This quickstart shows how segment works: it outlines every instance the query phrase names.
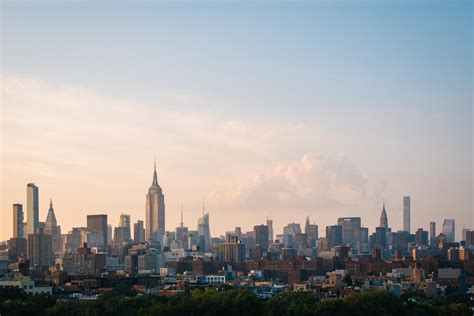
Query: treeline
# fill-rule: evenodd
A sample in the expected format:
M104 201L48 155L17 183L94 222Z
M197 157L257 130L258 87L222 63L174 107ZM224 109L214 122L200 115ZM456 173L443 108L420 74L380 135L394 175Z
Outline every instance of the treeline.
M193 290L187 293L170 297L165 297L142 295L130 288L119 286L111 291L103 294L96 300L74 301L60 302L48 295L27 295L22 290L14 288L6 289L0 288L0 315L56 315L60 316L71 315L207 315L321 315L325 316L352 315L450 315L471 315L469 297L464 294L454 294L444 297L430 299L420 294L408 293L398 297L389 291L377 291L354 294L341 299L319 300L312 292L286 292L278 295L267 301L260 300L251 292L244 290L232 289L218 290L209 288L204 290Z

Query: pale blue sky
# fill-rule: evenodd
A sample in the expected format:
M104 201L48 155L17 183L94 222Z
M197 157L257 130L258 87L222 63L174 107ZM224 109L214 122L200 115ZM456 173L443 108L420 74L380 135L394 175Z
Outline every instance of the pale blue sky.
M125 131L145 131L148 124L157 125L148 131L155 141L131 147L137 156L125 161L128 169L133 168L141 176L150 174L148 166L139 165L155 154L159 157L165 194L168 198L168 230L178 224L177 208L181 201L189 205L199 205L199 198L212 192L235 191L257 174L272 174L277 165L299 162L306 153L329 160L343 153L367 180L366 194L340 207L337 216L360 214L371 229L376 225L381 195L389 202L389 218L396 228L400 228L402 195L412 195L414 209L412 229L424 227L434 218L441 227L443 217L456 217L460 234L461 222L473 227L472 180L472 88L473 7L470 1L421 1L260 2L201 3L133 2L110 3L74 2L12 2L2 1L2 77L26 80L25 87L33 87L29 80L39 81L43 86L34 91L55 91L57 85L85 89L87 93L123 101L123 108L134 113L122 121L115 112L97 114L76 109L90 119L85 125L109 126L113 140L120 144ZM48 178L39 177L33 168L24 174L13 167L13 162L34 160L36 156L26 148L32 148L20 134L18 122L4 119L2 130L3 141L2 213L10 217L12 203L24 199L24 181L36 181L59 199L66 181L48 189ZM308 213L323 226L334 223L336 215L327 215L324 206L303 203L294 210L298 217L294 219L271 203L248 216L251 205L212 202L216 194L211 194L209 207L214 208L216 223L213 233L222 233L233 225L224 223L225 209L239 209L248 220L242 224L247 230L270 214L280 226L290 221L302 222ZM111 204L104 199L100 206L118 213L129 209L135 219L144 217L142 192L150 184L137 181L131 183L137 191L137 197ZM76 146L71 154L78 160L96 155L106 160L127 152L127 148L115 149L92 139L87 145ZM181 137L177 125L161 123L163 111L195 119L191 125L185 118L182 128L190 128L190 137ZM80 138L76 130L66 139L39 137L39 148L67 146ZM245 142L260 138L275 144L273 148L261 152L246 148ZM48 108L48 100L37 114L45 120L55 118L57 106ZM222 147L214 146L207 137L213 134L223 134ZM12 102L2 102L5 116L15 109ZM257 187L273 196L274 185L265 182L268 187ZM29 117L29 111L18 106L15 115ZM70 200L63 198L62 208L75 208ZM222 174L233 180L227 186L220 183ZM20 187L5 188L16 177ZM231 122L221 130L213 127L222 122ZM62 171L50 163L51 175ZM168 142L178 147L172 150L161 145ZM92 203L78 208L94 211ZM66 116L65 127L76 118ZM13 100L18 99L12 90L6 90ZM267 181L282 181L277 175ZM191 226L198 214L190 216ZM140 112L133 107L140 103Z

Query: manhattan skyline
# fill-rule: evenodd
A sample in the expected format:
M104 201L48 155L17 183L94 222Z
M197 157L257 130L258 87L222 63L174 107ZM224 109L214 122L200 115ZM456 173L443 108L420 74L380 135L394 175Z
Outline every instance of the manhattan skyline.
M39 222L45 221L52 198L57 222L65 233L75 226L86 226L87 214L106 214L114 226L122 213L131 214L131 221L145 220L145 197L152 180L153 159L156 155L159 182L166 200L166 231L179 227L182 203L185 226L194 228L202 213L203 198L209 215L212 236L221 235L238 225L247 230L272 218L276 233L289 223L304 223L307 216L321 228L335 224L339 217L361 216L362 224L372 232L379 223L384 200L389 224L395 231L403 229L403 196L410 196L411 233L420 227L428 231L431 220L440 228L447 217L456 220L456 240L460 240L462 227L474 227L472 173L472 5L468 2L423 4L377 3L329 3L265 4L235 3L203 5L159 3L121 4L116 8L104 4L72 3L2 3L2 12L0 241L12 236L12 204L20 203L27 218L26 184L33 183L39 188Z

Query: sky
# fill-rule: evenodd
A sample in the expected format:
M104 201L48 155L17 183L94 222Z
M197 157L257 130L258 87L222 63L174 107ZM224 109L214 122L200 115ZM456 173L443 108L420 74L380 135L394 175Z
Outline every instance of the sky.
M246 232L271 217L276 234L289 222L304 223L307 216L318 225L322 236L327 225L335 225L338 217L359 216L371 233L378 224L384 200L390 225L394 231L402 229L403 195L412 198L412 232L421 227L428 231L430 221L436 221L438 233L445 218L455 218L458 239L463 227L474 228L473 179L473 4L469 1L351 1L173 2L1 1L0 214L0 241L12 235L12 203L26 204L26 184L33 181L40 189L40 220L44 222L51 198L63 234L73 227L86 226L86 214L106 213L112 226L118 224L120 213L130 214L133 222L145 218L145 197L152 180L154 158L157 162L158 179L165 196L167 230L179 226L182 203L185 226L195 229L204 204L210 215L211 235L217 236L239 225Z

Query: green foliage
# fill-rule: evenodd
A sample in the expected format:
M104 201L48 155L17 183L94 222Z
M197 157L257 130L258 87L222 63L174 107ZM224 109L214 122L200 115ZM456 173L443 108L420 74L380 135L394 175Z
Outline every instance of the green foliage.
M269 315L314 315L314 312L317 306L318 301L316 296L311 292L284 292L270 299L266 307L266 313Z
M256 295L246 290L223 288L196 289L189 292L170 297L164 297L139 294L131 288L124 285L120 285L112 290L101 295L95 300L57 302L54 298L48 295L28 295L22 290L14 288L0 289L0 315L47 315L51 316L78 315L92 316L111 315L181 315L185 316L204 315L208 316L219 315L231 316L236 315L299 315L338 316L349 315L353 316L364 315L461 315L471 315L469 308L470 300L468 295L459 293L437 298L428 298L423 294L413 292L405 293L398 297L389 291L375 291L352 294L344 298L319 300L313 292L285 292L278 295L266 302L259 300Z
M6 288L0 288L0 315L45 315L47 309L55 305L56 299L48 294L43 294L29 295L23 291L25 290L14 287L8 287Z

